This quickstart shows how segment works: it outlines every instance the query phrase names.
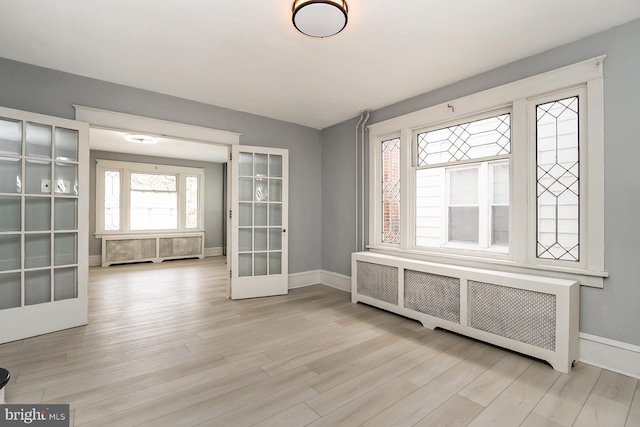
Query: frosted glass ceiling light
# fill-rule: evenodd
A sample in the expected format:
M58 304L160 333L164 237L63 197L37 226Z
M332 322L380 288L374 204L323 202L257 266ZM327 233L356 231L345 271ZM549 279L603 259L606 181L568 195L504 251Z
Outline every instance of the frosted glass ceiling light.
M142 144L156 144L159 140L155 137L146 135L136 134L126 134L124 137L125 140L129 142L137 143Z
M295 0L292 9L293 14L292 18L294 26L302 33L312 37L322 38L334 35L342 31L346 26L348 19L348 9L346 1L342 0Z

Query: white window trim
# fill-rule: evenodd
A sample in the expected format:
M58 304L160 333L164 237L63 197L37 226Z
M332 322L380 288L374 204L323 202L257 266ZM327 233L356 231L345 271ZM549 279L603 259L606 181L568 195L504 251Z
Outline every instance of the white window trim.
M96 237L126 235L166 235L178 233L204 232L204 169L198 168L117 161L97 159L96 164ZM125 183L130 182L130 174L139 172L146 173L156 173L174 175L178 175L178 228L166 230L130 230L129 216L130 200L130 191L125 189ZM119 171L121 175L120 182L120 230L104 230L104 172L107 170ZM198 193L198 228L186 228L186 200L180 196L186 193L186 176L195 176L199 178Z
M586 286L603 287L603 278L609 277L604 268L604 104L603 65L606 55L604 55L558 69L374 124L369 126L370 195L369 200L369 250L403 256L410 258L512 272L530 273L534 270L541 275L574 279ZM587 122L581 140L581 190L581 212L587 212L581 223L581 261L575 265L564 262L547 261L536 258L535 247L529 243L535 242L536 224L535 209L535 165L530 164L531 154L521 149L512 149L510 165L512 179L510 189L510 255L464 251L437 251L416 249L414 233L409 231L415 229L413 197L401 196L401 244L382 244L378 235L382 225L380 187L380 154L378 148L381 142L400 135L401 151L401 186L403 194L414 193L411 163L412 141L415 131L438 124L475 116L484 112L506 107L511 109L512 145L531 139L530 126L523 126L530 118L531 103L549 93L580 88L587 94L586 105ZM526 218L526 227L519 232L514 232L518 218ZM514 174L513 167L527 167L528 173ZM535 150L535 143L528 143L529 149ZM527 191L514 191L514 188L527 188Z

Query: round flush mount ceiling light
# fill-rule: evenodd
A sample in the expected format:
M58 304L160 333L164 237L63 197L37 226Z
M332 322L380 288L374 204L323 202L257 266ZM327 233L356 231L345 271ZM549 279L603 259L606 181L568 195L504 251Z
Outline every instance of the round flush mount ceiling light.
M155 144L158 142L158 138L152 136L139 134L126 134L124 137L125 140L129 142L137 143L142 144Z
M292 13L292 19L294 25L298 31L309 36L319 38L330 37L342 31L346 26L348 19L348 7L346 1L342 0L295 0L293 4Z

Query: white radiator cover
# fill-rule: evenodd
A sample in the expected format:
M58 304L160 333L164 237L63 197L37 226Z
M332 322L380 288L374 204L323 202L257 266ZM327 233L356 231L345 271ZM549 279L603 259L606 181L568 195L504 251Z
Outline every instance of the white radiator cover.
M579 321L579 282L567 280L446 265L368 252L352 253L352 303L360 302L375 306L417 320L430 329L439 327L541 359L550 363L557 370L567 374L578 359Z
M204 232L182 233L155 235L132 235L102 236L102 266L105 267L114 264L148 261L159 262L164 260L186 258L204 258Z

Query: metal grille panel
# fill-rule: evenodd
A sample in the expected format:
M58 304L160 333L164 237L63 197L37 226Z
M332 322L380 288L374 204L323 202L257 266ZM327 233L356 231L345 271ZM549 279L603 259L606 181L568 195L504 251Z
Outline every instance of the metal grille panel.
M357 290L359 294L368 296L378 300L398 305L398 268L390 266L375 264L361 261L357 261Z
M413 310L456 323L460 323L460 280L456 278L410 270L405 270L404 286L405 290L404 299L404 303L405 307Z
M469 280L468 285L468 326L555 352L556 330L556 295L473 281Z

